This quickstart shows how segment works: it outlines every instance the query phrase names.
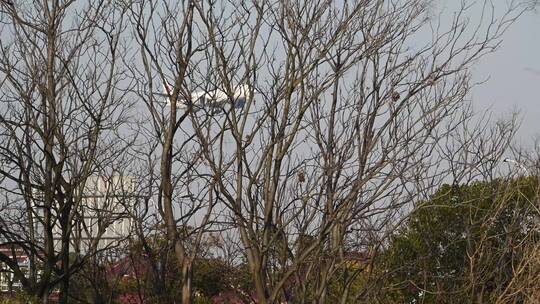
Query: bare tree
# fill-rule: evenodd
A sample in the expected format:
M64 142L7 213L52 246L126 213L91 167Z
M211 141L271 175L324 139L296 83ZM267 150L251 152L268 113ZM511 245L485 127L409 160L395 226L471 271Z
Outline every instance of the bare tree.
M207 49L207 43L197 26L194 15L196 14L194 1L185 1L177 3L150 0L131 3L129 7L129 17L131 21L134 38L133 43L139 47L134 57L130 59L132 85L128 90L134 93L146 109L142 115L143 119L137 127L141 139L132 153L141 160L141 165L137 170L146 202L143 207L144 213L151 218L157 212L158 216L157 223L163 222L167 242L165 252L170 248L174 249L176 264L181 268L182 303L192 303L192 282L194 262L197 256L202 239L214 216L213 208L216 200L212 183L205 171L202 162L201 150L190 127L188 118L190 113L194 113L196 100L192 100L192 94L197 86L190 74L197 65L199 58ZM154 263L158 261L145 239L145 219L140 224L138 236ZM159 98L155 93L163 87Z
M70 278L96 251L100 237L113 218L103 216L86 252L75 258L69 256L76 237L75 228L81 220L80 212L84 204L87 181L92 175L111 176L122 165L124 150L130 139L121 136L120 127L127 121L126 101L114 85L124 78L121 64L117 59L124 47L120 42L120 34L124 28L121 9L104 2L60 1L34 1L30 3L18 1L1 1L0 8L1 27L0 58L0 98L2 102L0 118L0 155L2 162L0 173L3 202L9 210L2 211L0 223L0 240L1 244L23 248L30 258L30 272L26 274L14 258L0 253L0 259L9 266L27 293L46 303L51 292L58 287L60 303L67 303Z
M372 258L384 243L384 238L399 222L399 211L432 192L438 183L451 175L451 170L441 164L444 156L438 153L439 144L454 132L462 120L471 86L469 69L475 61L498 47L502 33L526 8L517 3L512 4L499 19L486 1L482 16L476 25L466 17L469 7L464 4L446 29L430 16L429 3L425 1L356 1L341 3L322 1L298 2L235 2L235 10L228 10L225 2L194 2L208 41L208 47L203 70L193 69L190 79L195 83L210 83L229 95L229 101L219 118L203 120L193 112L188 113L220 197L240 235L253 278L259 303L271 303L296 299L321 303L328 302L328 287L342 272L349 251L363 252ZM238 83L247 83L252 89L242 110L237 109L234 88ZM415 40L427 30L431 38L418 48ZM345 303L350 294L345 289L340 300Z
M70 276L99 251L98 242L115 215L104 212L87 254L70 261L70 244L81 244L76 234L91 233L80 219L85 189L92 175L113 179L116 174L134 176L138 207L132 211L137 241L146 253L156 273L171 251L180 270L182 303L193 302L193 269L207 232L236 232L253 280L257 304L290 301L321 303L365 300L379 280L371 270L388 237L402 224L416 200L427 199L443 181L458 182L493 175L494 169L514 131L514 125L492 130L496 140L476 141L490 132L484 121L471 129L467 98L473 85L469 70L479 58L496 50L506 29L530 6L514 1L499 15L488 0L478 4L481 10L478 20L469 19L471 6L464 2L446 27L433 13L431 0L276 1L196 0L179 1L146 0L79 4L73 1L34 2L29 6L5 0L1 2L2 38L0 59L1 125L2 193L5 200L0 230L4 243L22 246L43 269L27 277L9 256L0 255L28 291L46 302L47 295L59 282L61 302L67 302ZM369 274L364 288L352 289L353 280L364 272ZM138 119L127 126L127 106L132 106ZM163 230L166 238L162 248L151 243ZM156 290L168 286L165 276L154 281ZM55 249L55 227L59 227L60 245ZM351 258L362 265L350 272ZM133 35L123 43L122 34L126 29ZM344 282L337 293L333 289L336 281ZM175 302L165 296L162 301Z

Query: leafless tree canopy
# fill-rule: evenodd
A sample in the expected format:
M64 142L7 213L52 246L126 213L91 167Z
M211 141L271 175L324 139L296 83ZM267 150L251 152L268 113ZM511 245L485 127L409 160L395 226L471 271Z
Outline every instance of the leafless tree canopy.
M242 293L246 300L261 303L354 303L378 300L388 273L381 270L378 261L388 247L389 239L421 205L415 202L429 200L443 184L465 184L480 180L492 181L506 173L499 167L517 131L517 117L499 121L474 114L468 99L472 88L471 67L483 56L497 50L508 27L532 5L512 0L505 4L463 3L455 14L438 15L434 2L423 0L399 1L369 0L339 1L244 1L226 0L194 1L50 1L26 3L5 0L1 2L0 81L1 202L0 243L21 246L43 267L39 275L23 273L7 255L0 257L23 283L25 291L44 301L57 285L62 303L68 302L70 278L98 255L104 231L119 217L129 217L133 224L129 237L130 243L142 251L149 268L158 274L151 284L154 291L179 288L181 300L164 293L158 301L191 303L196 300L193 282L200 257L218 256L232 265L246 265L253 284L252 291ZM98 231L85 252L70 260L73 243L80 243L81 208L86 205L84 191L94 176L113 180L118 176L128 177L134 183L113 202L125 206L125 214L103 212ZM178 287L165 274L165 264L177 266ZM55 248L53 231L60 231L60 248ZM516 273L516 282L528 280ZM227 237L227 242L208 241ZM515 287L509 286L501 300ZM238 87L246 88L239 97Z
M0 256L3 262L7 263L29 293L45 300L55 285L59 284L61 301L67 301L67 291L71 274L76 271L89 255L80 256L71 261L69 255L74 229L83 203L82 192L91 175L111 176L125 165L124 151L130 139L119 136L127 117L125 96L114 85L126 77L117 55L125 50L118 37L125 27L122 23L122 10L104 3L100 4L47 1L28 4L1 1L2 39L0 43L1 107L1 168L3 207L0 227L2 244L21 246L31 257L31 264L39 264L41 268L39 276L34 266L30 275L21 273L16 264L5 255ZM103 217L95 239L88 252L95 251L99 235L111 219Z

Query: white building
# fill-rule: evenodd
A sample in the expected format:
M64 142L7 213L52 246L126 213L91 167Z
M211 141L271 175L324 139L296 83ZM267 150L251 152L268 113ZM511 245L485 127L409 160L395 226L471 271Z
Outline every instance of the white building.
M132 230L132 221L135 204L134 191L134 183L133 178L123 176L101 177L94 176L88 179L85 188L82 190L80 203L76 206L77 211L72 223L73 225L71 240L72 252L85 253L94 248L99 250L108 249L119 249L130 234ZM60 227L56 225L53 234L55 241L55 247L59 249L60 243Z

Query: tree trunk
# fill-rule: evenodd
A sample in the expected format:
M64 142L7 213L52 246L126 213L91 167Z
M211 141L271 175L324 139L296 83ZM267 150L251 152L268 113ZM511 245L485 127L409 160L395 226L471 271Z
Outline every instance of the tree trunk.
M183 263L182 272L182 304L189 304L191 303L192 293L192 261L186 261Z

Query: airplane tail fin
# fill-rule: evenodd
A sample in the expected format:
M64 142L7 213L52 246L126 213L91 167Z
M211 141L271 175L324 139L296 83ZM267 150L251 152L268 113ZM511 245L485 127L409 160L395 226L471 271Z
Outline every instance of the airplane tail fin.
M170 104L171 101L170 98L171 93L172 95L173 87L169 85L167 81L165 80L166 81L162 84L164 93L166 96L166 98L165 103Z
M166 79L165 82L163 84L163 93L167 96L165 102L170 104L171 100L169 96L171 96L174 89L167 81Z
M171 102L170 96L173 94L174 87L171 85L165 80L165 81L163 84L164 96L165 94L166 98L165 103L170 104ZM177 102L177 107L181 109L185 108L186 106L184 102L183 103L180 97L179 97L176 99L180 102Z

